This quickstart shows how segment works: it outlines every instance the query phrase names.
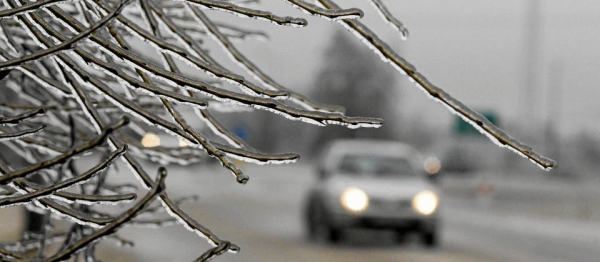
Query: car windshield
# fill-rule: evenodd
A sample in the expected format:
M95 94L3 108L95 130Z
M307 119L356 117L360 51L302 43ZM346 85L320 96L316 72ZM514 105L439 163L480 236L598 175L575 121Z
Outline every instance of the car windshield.
M407 159L398 157L374 155L347 155L342 158L339 168L339 172L350 175L363 175L367 174L382 177L405 176L414 176L415 174L414 170L410 163Z

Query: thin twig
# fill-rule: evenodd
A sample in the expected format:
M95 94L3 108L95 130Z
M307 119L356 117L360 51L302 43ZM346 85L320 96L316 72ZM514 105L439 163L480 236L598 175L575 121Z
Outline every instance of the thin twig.
M95 147L104 142L107 136L111 133L116 129L121 127L125 125L129 122L129 118L125 117L115 123L106 128L103 133L93 140L79 147L73 149L61 155L56 157L25 168L24 169L6 174L0 177L0 185L5 185L17 178L21 178L38 171L47 168L51 167L57 164L63 163L72 157L79 154L94 148Z
M409 31L408 30L403 24L403 23L393 16L394 15L390 12L382 1L383 0L369 0L384 19L394 28L399 31L403 40L407 39L409 35Z
M307 26L308 22L304 19L291 17L289 16L283 17L275 15L273 13L260 10L256 10L236 5L235 4L221 1L207 0L174 0L179 1L187 2L191 4L202 8L211 9L233 13L240 16L245 17L252 18L269 21L279 25L289 25L299 27Z
M67 2L67 0L40 0L38 1L32 2L16 7L14 7L0 11L0 19L22 14L35 11L41 8L49 6L49 5L58 4L62 2Z
M121 226L130 221L147 205L154 199L154 197L164 191L166 187L164 183L167 174L165 168L160 167L158 177L156 182L150 191L134 206L116 218L113 222L76 242L69 246L69 248L41 261L48 262L61 261L69 258L73 255L77 253L88 245L104 237L116 232Z
M45 113L45 109L43 108L39 108L36 110L34 110L27 112L14 116L8 117L0 116L0 124L17 124L24 120L36 117L37 116Z
M12 140L21 138L32 135L43 130L46 126L47 125L42 125L40 126L20 131L10 132L4 133L0 133L0 141L7 140Z
M94 175L108 167L112 163L114 159L122 154L126 151L126 147L122 147L121 149L112 153L106 159L83 174L79 176L67 179L63 181L56 183L51 186L41 189L25 194L17 196L5 198L0 199L0 207L8 205L12 205L20 203L25 203L37 199L41 197L50 195L61 190L63 190L75 184L84 182L85 181L91 179Z
M309 14L326 18L334 20L345 19L355 19L362 18L364 15L363 11L357 8L343 9L325 9L313 4L306 2L302 0L282 0L299 9L304 11Z
M120 12L126 5L129 2L121 2L110 14L99 21L91 27L66 41L59 44L37 52L14 59L6 61L0 62L0 70L4 70L9 68L14 67L33 60L37 60L72 47L81 40L85 39L97 30L101 28L117 16ZM9 0L9 1L13 1L15 0ZM13 3L14 8L14 2Z

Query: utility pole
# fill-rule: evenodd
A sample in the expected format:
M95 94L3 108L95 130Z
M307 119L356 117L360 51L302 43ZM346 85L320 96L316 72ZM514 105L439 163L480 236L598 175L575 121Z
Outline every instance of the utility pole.
M547 91L547 103L546 126L545 137L546 151L556 155L551 156L557 161L560 161L560 137L558 127L559 129L563 107L563 101L564 69L564 63L562 59L554 59L550 64L549 69Z
M539 126L537 122L538 121L536 109L536 105L539 101L539 97L536 97L538 87L538 73L540 57L540 36L541 8L541 4L540 0L527 0L527 9L524 26L523 44L522 85L520 95L521 106L519 114L523 127L528 126L532 127Z

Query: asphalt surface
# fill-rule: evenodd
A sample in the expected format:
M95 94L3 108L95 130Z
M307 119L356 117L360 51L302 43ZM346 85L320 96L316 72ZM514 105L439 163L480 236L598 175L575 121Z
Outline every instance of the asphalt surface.
M358 230L347 232L345 241L339 244L329 245L311 242L306 239L302 219L302 208L307 192L314 180L311 168L305 164L258 167L249 164L243 168L252 180L246 185L239 185L231 175L217 166L211 167L171 168L167 181L168 192L174 198L195 194L201 198L197 201L183 204L183 209L222 238L227 239L241 246L243 250L237 254L225 254L214 260L223 262L234 261L427 261L545 261L598 261L600 257L600 226L593 223L533 219L517 214L499 216L492 212L482 210L456 200L446 201L443 211L442 243L440 247L432 250L421 246L415 238L397 241L391 232ZM122 256L141 261L192 261L210 247L205 240L178 225L156 229L127 227L120 232L120 236L136 241L136 247L122 250L116 248L114 241L106 240L100 246L102 261L116 260ZM147 165L153 170L157 166Z

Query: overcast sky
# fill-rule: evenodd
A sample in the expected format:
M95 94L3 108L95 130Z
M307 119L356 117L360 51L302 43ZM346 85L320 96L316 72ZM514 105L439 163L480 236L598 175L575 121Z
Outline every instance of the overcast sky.
M363 22L368 25L434 83L475 109L497 111L502 119L542 125L550 113L548 109L551 101L562 101L562 106L555 107L556 123L562 133L572 135L584 130L595 132L600 131L600 125L596 124L600 117L600 103L595 101L599 97L600 69L600 2L592 0L562 1L539 0L539 19L531 19L530 1L520 0L421 0L417 1L397 0L384 0L391 10L410 30L410 38L403 42L395 31L381 19L367 0L337 0L342 7L359 7L365 11ZM312 86L323 55L324 49L329 43L332 31L341 29L341 25L318 18L310 17L279 0L264 0L262 5L267 9L281 15L301 16L308 19L310 26L303 28L279 27L265 22L240 20L247 27L266 29L272 38L267 42L250 41L245 45L236 45L278 81L300 92L307 93ZM416 87L399 74L397 88L402 89L401 110L412 117L419 116L446 127L453 117L441 106L428 100ZM533 86L525 87L528 60L533 66ZM531 20L538 24L539 38L526 39L526 32L531 32ZM536 50L533 56L526 56L528 45ZM526 87L536 92L534 96L522 97L527 94ZM550 96L547 90L560 90L560 95ZM233 22L237 20L228 16L222 16ZM530 102L534 107L528 107L524 102Z

